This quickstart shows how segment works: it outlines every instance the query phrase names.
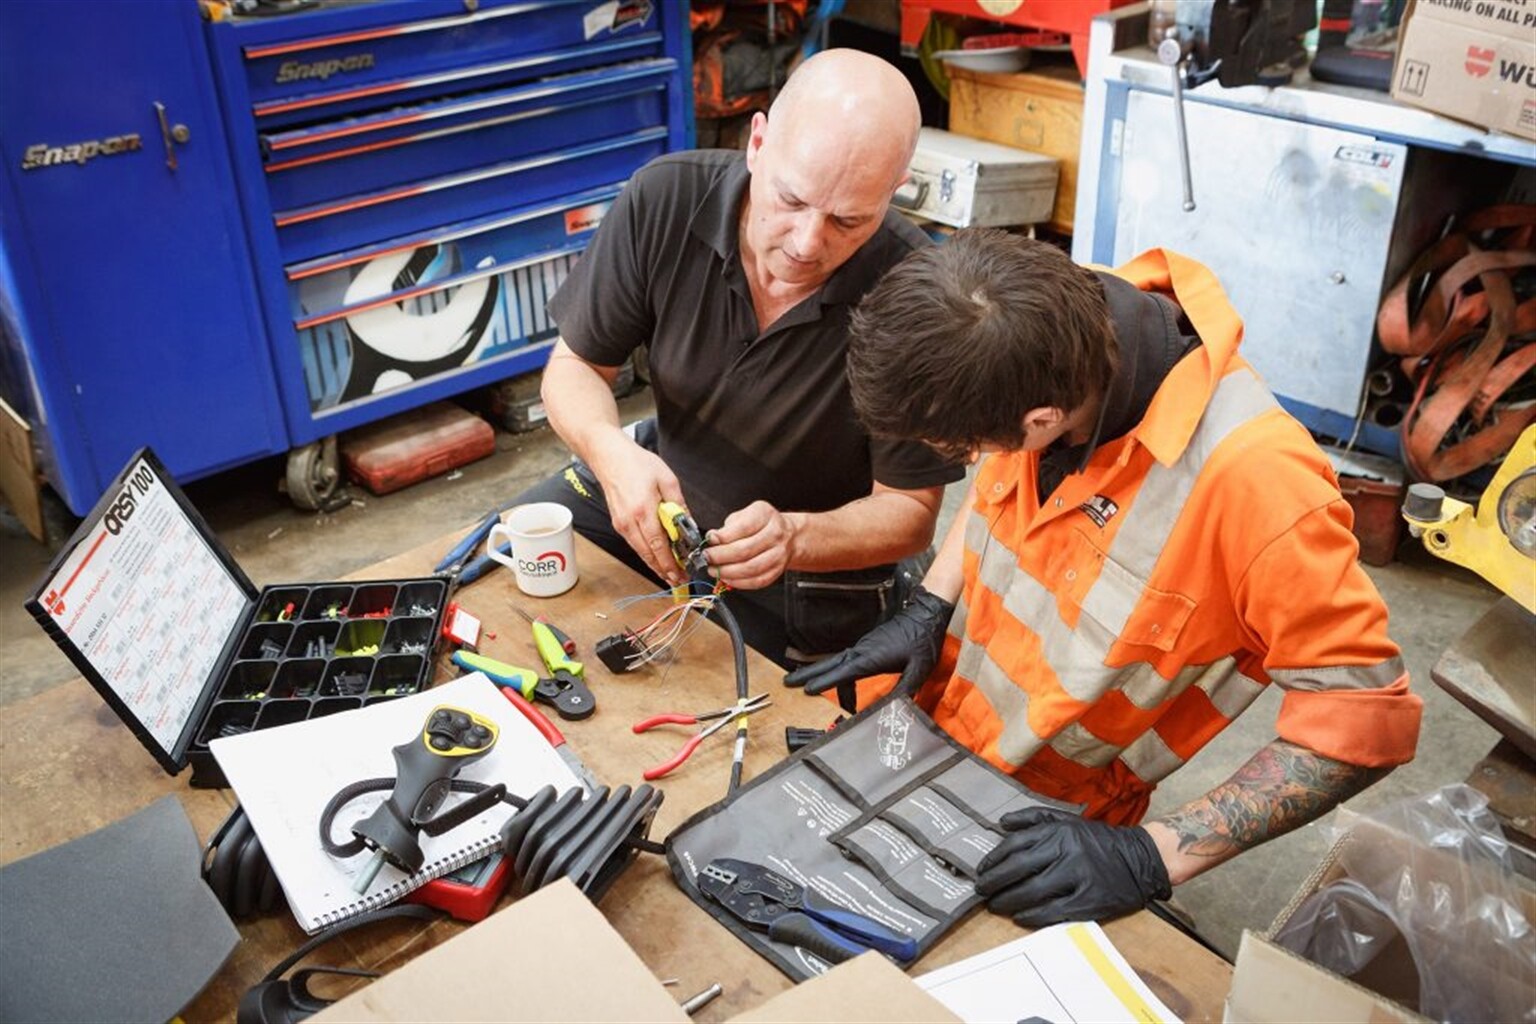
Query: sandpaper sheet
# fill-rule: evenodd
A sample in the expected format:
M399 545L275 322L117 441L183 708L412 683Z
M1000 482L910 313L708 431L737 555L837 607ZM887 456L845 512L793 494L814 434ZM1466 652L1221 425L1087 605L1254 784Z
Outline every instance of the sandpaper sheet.
M190 1002L225 961L239 939L239 933L200 876L200 844L177 798L168 795L136 814L80 838L0 868L0 966L0 1021L166 1021Z

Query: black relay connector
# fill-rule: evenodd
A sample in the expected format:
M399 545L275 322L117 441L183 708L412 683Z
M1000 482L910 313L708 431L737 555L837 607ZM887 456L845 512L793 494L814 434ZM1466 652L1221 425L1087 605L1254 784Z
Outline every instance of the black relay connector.
M626 673L637 667L638 660L649 651L643 641L630 630L600 638L595 647L595 651L599 659L608 669L616 674Z

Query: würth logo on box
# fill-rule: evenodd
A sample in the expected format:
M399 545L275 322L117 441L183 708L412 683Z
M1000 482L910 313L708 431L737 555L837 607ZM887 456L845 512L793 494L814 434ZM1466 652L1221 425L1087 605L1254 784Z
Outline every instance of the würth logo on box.
M1473 45L1468 45L1463 66L1468 75L1477 78L1487 77L1496 67L1498 78L1503 81L1536 89L1536 65L1500 57L1495 49Z

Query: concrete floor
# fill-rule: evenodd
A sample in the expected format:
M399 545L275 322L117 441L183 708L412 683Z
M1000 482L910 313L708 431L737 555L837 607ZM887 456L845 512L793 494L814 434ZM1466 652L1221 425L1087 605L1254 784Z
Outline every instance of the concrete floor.
M334 578L467 524L564 463L569 455L548 429L524 435L498 434L497 453L457 472L381 498L354 489L356 501L332 514L298 512L276 488L283 461L269 460L188 485L184 490L254 583ZM1439 654L1496 601L1496 592L1475 577L1433 560L1411 545L1403 545L1399 561L1385 568L1368 568L1392 611L1392 634L1401 645L1426 710L1418 758L1349 804L1361 812L1462 779L1495 742L1496 733L1432 684L1429 671ZM1178 889L1178 897L1205 936L1231 957L1243 928L1265 930L1329 846L1328 818L1218 868ZM31 540L7 511L0 510L0 704L25 698L73 677L72 666L20 606L48 565L52 550ZM1225 780L1252 752L1271 738L1280 695L1271 692L1159 790L1152 813L1174 807ZM649 393L643 390L620 403L627 419L650 412ZM947 496L940 531L952 518L964 492L957 483Z

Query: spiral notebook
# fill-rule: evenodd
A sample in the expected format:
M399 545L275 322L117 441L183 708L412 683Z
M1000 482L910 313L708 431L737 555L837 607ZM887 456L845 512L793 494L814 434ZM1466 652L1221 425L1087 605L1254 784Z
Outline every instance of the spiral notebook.
M500 830L514 810L503 802L442 835L419 837L426 859L422 869L411 875L386 864L365 895L354 893L353 882L373 855L366 851L344 860L331 857L320 846L318 826L322 810L336 792L354 781L395 775L393 748L417 735L433 708L445 703L486 715L500 725L500 738L489 756L463 769L459 777L490 783L505 782L511 792L526 797L547 784L561 791L582 784L558 753L483 675L476 673L418 694L335 715L213 740L209 747L247 813L297 920L308 934L395 901L429 881L479 859L497 847ZM340 810L332 829L335 842L350 840L349 825L370 813L388 796L386 791L361 796Z

